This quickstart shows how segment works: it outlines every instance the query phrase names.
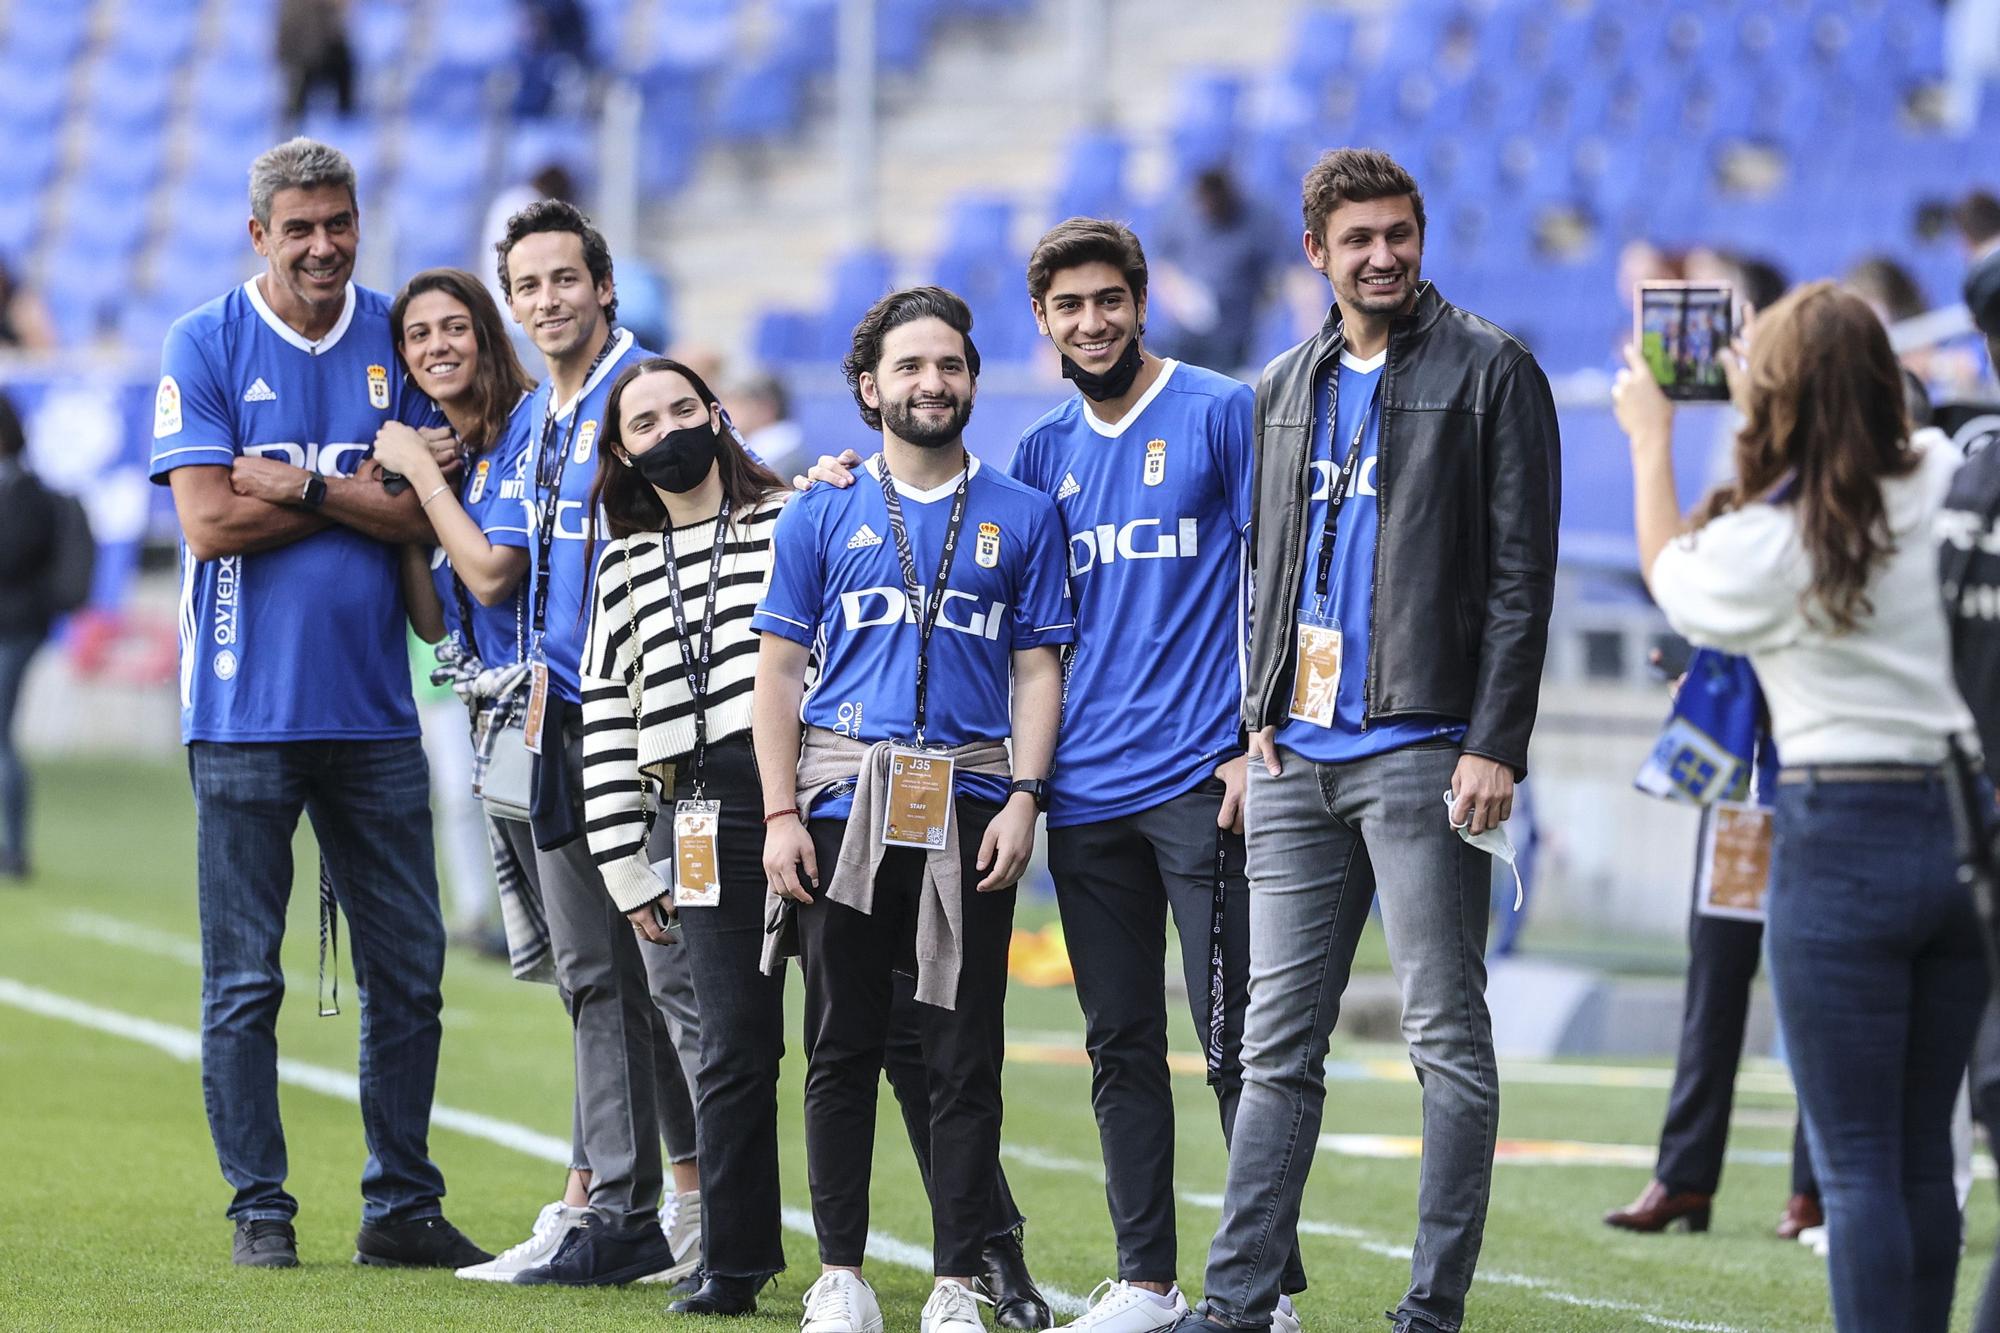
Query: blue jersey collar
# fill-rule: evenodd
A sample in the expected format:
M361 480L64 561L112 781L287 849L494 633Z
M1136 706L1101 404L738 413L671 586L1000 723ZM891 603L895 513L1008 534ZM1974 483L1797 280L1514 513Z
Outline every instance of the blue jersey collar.
M1176 359L1168 358L1163 361L1161 372L1153 384L1127 411L1116 423L1107 424L1099 420L1091 411L1088 404L1078 394L1079 412L1091 430L1100 436L1113 439L1121 437L1125 430L1145 412L1178 369L1179 363Z
M256 277L245 281L243 289L255 311L270 329L289 344L311 355L321 355L331 350L341 339L351 323L357 304L356 289L351 281L346 287L343 310L332 329L318 341L308 340L274 312L262 293Z
M980 468L980 459L968 451L968 468L932 489L919 490L900 480L894 480L895 489L901 497L920 503L929 503L949 498L954 494L962 477L976 476ZM878 453L867 460L864 466L869 475L879 480L882 455Z

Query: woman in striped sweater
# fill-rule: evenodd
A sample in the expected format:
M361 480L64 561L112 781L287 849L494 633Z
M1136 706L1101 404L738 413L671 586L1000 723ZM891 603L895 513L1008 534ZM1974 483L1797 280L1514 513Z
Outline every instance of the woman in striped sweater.
M696 1107L703 1180L704 1286L671 1306L678 1313L748 1314L765 1279L784 1267L777 1176L776 1084L783 1045L783 978L760 973L765 891L761 792L750 742L750 705L758 640L749 623L770 576L770 534L790 492L744 450L701 376L676 361L655 357L626 369L610 392L592 507L613 538L597 559L596 593L581 666L586 836L607 887L638 933L659 946L686 947L701 1015ZM662 876L679 842L678 886Z

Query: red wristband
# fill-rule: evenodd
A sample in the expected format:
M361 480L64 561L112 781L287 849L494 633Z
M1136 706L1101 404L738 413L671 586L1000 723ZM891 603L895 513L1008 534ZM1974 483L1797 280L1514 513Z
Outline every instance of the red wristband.
M776 820L788 816L799 816L800 812L796 806L768 814L764 817L762 822L767 825Z

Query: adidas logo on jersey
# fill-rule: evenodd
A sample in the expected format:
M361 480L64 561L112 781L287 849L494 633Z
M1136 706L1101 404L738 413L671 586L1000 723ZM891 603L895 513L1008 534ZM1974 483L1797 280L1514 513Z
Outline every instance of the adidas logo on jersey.
M883 540L868 524L864 523L850 538L846 545L849 550L861 549L881 545Z
M1066 473L1054 497L1059 501L1081 493L1081 488L1072 473Z
M258 377L243 395L243 402L263 402L276 401L277 396L262 377Z

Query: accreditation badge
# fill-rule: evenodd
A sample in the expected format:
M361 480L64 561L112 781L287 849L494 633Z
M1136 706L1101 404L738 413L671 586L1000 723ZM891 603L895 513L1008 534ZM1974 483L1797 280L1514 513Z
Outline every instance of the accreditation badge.
M955 760L948 755L915 749L891 748L882 840L884 846L909 847L927 851L942 850L946 844L953 802Z
M1297 624L1293 685L1288 717L1323 727L1333 726L1343 658L1343 636L1337 624L1321 621L1302 615Z
M688 799L676 802L673 821L674 867L673 900L677 909L718 906L721 891L717 842L719 834L720 801Z
M1697 909L1701 915L1760 922L1765 920L1770 871L1773 827L1771 811L1752 802L1715 802L1705 831L1696 881Z
M524 719L524 745L529 752L538 755L543 753L542 745L548 690L548 672L545 662L535 661L530 667L530 689Z

